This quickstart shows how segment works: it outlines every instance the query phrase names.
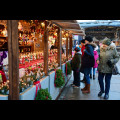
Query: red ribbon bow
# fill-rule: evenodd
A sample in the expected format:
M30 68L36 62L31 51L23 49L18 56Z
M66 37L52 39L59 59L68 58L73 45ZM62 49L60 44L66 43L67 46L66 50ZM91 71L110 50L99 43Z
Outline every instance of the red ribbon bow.
M36 91L34 101L36 99L38 91L38 86L40 91L41 87L41 85L40 81L36 81L38 82L34 82L34 85L36 85Z

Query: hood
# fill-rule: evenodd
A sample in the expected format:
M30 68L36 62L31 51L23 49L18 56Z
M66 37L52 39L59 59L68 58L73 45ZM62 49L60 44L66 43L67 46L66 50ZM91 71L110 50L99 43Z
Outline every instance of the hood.
M94 43L92 42L88 44L91 45L95 48L98 46Z
M109 46L108 46L106 50L110 50L111 48L111 50L116 49L116 46L112 45L111 45ZM100 48L100 50L104 50L102 45Z

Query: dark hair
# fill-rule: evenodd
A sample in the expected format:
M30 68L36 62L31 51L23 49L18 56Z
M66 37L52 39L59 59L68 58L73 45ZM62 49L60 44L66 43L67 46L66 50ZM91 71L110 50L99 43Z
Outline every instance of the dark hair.
M2 70L2 66L0 66L0 70Z
M85 43L85 39L84 39L80 41L82 42L80 43Z
M93 37L89 35L90 36L86 36L85 39L86 40L90 42L94 41L93 40Z

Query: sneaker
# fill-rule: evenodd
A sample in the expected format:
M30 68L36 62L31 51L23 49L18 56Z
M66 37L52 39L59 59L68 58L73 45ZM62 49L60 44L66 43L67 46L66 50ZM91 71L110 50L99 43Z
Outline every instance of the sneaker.
M101 97L104 92L100 91L98 94L98 97Z
M108 94L105 94L104 99L107 100L108 100L109 96Z

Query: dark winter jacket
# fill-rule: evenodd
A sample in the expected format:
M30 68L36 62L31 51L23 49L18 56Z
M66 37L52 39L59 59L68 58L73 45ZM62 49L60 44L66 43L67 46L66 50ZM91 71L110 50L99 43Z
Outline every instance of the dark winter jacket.
M81 64L81 54L82 53L79 52L75 53L75 54L71 62L72 68L73 71L80 70Z
M94 49L96 46L96 44L92 43L88 43L90 44L85 45L84 56L83 54L82 61L82 67L84 68L85 67L86 68L93 67L95 63L94 56Z

